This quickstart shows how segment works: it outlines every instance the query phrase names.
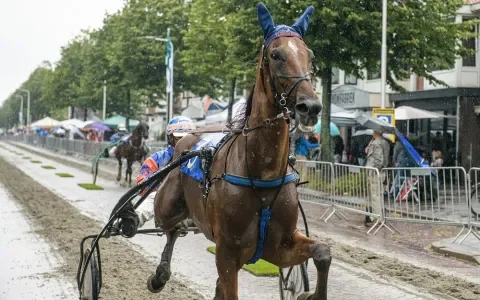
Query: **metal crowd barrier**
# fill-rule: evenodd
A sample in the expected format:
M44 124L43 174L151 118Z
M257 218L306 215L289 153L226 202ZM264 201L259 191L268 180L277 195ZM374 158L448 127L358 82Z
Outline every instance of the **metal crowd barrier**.
M383 216L384 206L383 208L382 184L383 180L379 171L373 168L341 164L333 164L324 162L310 161L297 161L295 165L300 174L303 181L308 181L308 184L303 185L298 188L299 199L304 202L325 206L328 209L318 218L326 222L334 215L341 219L349 220L341 211L350 211L371 217L375 220L375 224L371 227L367 233L371 232L377 227L375 233L383 227L393 231L390 227L395 228L387 224Z
M468 186L468 178L465 170L461 167L444 167L440 168L386 168L381 171L386 173L386 181L389 188L387 196L385 198L385 219L390 220L421 223L455 225L466 225L470 222Z
M9 141L20 142L47 149L54 151L59 151L68 154L76 154L90 157L94 157L109 145L109 142L94 142L87 140L82 140L78 139L72 140L65 138L50 137L29 135L20 135L16 136L1 136L0 139ZM166 144L162 142L153 141L155 142L146 142L151 154L152 153L159 151L165 148Z
M473 234L476 238L480 240L480 234L479 230L480 226L480 168L471 168L468 173L469 181L469 187L468 191L469 201L468 209L470 213L470 223L468 224L468 231L460 241L461 244L470 234ZM461 233L456 237L458 238L461 234L467 227L464 226Z
M300 185L297 190L300 200L311 203L324 206L331 206L330 198L334 188L333 175L333 164L325 162L298 160L295 164L295 167L300 175L301 181L309 183Z

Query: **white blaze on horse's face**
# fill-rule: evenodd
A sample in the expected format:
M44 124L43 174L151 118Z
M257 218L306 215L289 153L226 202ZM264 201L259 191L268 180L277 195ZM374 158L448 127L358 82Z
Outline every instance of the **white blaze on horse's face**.
M294 55L298 55L298 52L299 50L296 44L291 40L289 40L288 43L289 48L291 49Z

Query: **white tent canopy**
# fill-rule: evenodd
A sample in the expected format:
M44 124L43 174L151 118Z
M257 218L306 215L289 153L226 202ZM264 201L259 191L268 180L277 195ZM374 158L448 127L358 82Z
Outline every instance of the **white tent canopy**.
M402 106L395 108L395 120L404 120L425 119L435 119L445 117L442 115L440 115L429 111L416 108L408 106Z
M31 124L31 127L54 127L63 125L60 122L49 117L46 117L46 118L39 120Z
M69 119L61 121L60 122L62 127L66 128L67 129L73 126L81 128L84 122L80 120L76 119Z

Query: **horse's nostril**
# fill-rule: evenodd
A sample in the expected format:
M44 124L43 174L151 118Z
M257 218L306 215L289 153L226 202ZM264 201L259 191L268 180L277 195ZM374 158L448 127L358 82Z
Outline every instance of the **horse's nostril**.
M307 104L303 102L302 103L298 103L295 107L296 110L298 114L303 115L307 115L309 111L309 108Z

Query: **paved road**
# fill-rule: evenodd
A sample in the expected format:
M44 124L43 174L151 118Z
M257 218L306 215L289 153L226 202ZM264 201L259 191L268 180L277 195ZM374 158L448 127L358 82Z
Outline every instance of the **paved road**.
M75 206L84 214L104 223L115 203L126 190L112 182L100 179L96 182L106 189L102 191L88 191L78 187L77 183L91 182L91 174L28 153L31 158L40 160L45 164L56 166L57 170L47 170L1 148L0 155L16 165L39 183L54 191ZM424 295L410 287L396 285L386 280L382 280L361 269L336 261L332 265L329 283L329 299L337 300L356 299L439 299L433 296ZM208 299L213 297L216 274L214 256L205 250L211 243L201 235L189 234L187 237L180 239L176 246L173 261L173 275L180 279ZM256 277L242 270L239 278L240 299L279 299L278 284L278 278ZM152 260L152 271L158 261L165 242L164 238L145 236L138 236L133 239L125 240L141 253ZM62 179L56 176L55 172L67 172L75 175L75 177ZM313 271L313 264L310 264L309 273L312 287L315 287L315 275ZM7 147L13 149L14 147L2 144ZM17 149L17 152L27 153ZM153 226L150 222L147 226ZM22 235L27 233L18 233Z
M70 281L66 278L62 278L55 269L62 265L61 260L57 257L47 243L38 236L30 225L27 218L23 215L21 209L9 196L0 185L0 262L1 269L0 276L0 299L5 300L15 300L19 299L26 300L53 299L74 299L78 298L76 290Z

